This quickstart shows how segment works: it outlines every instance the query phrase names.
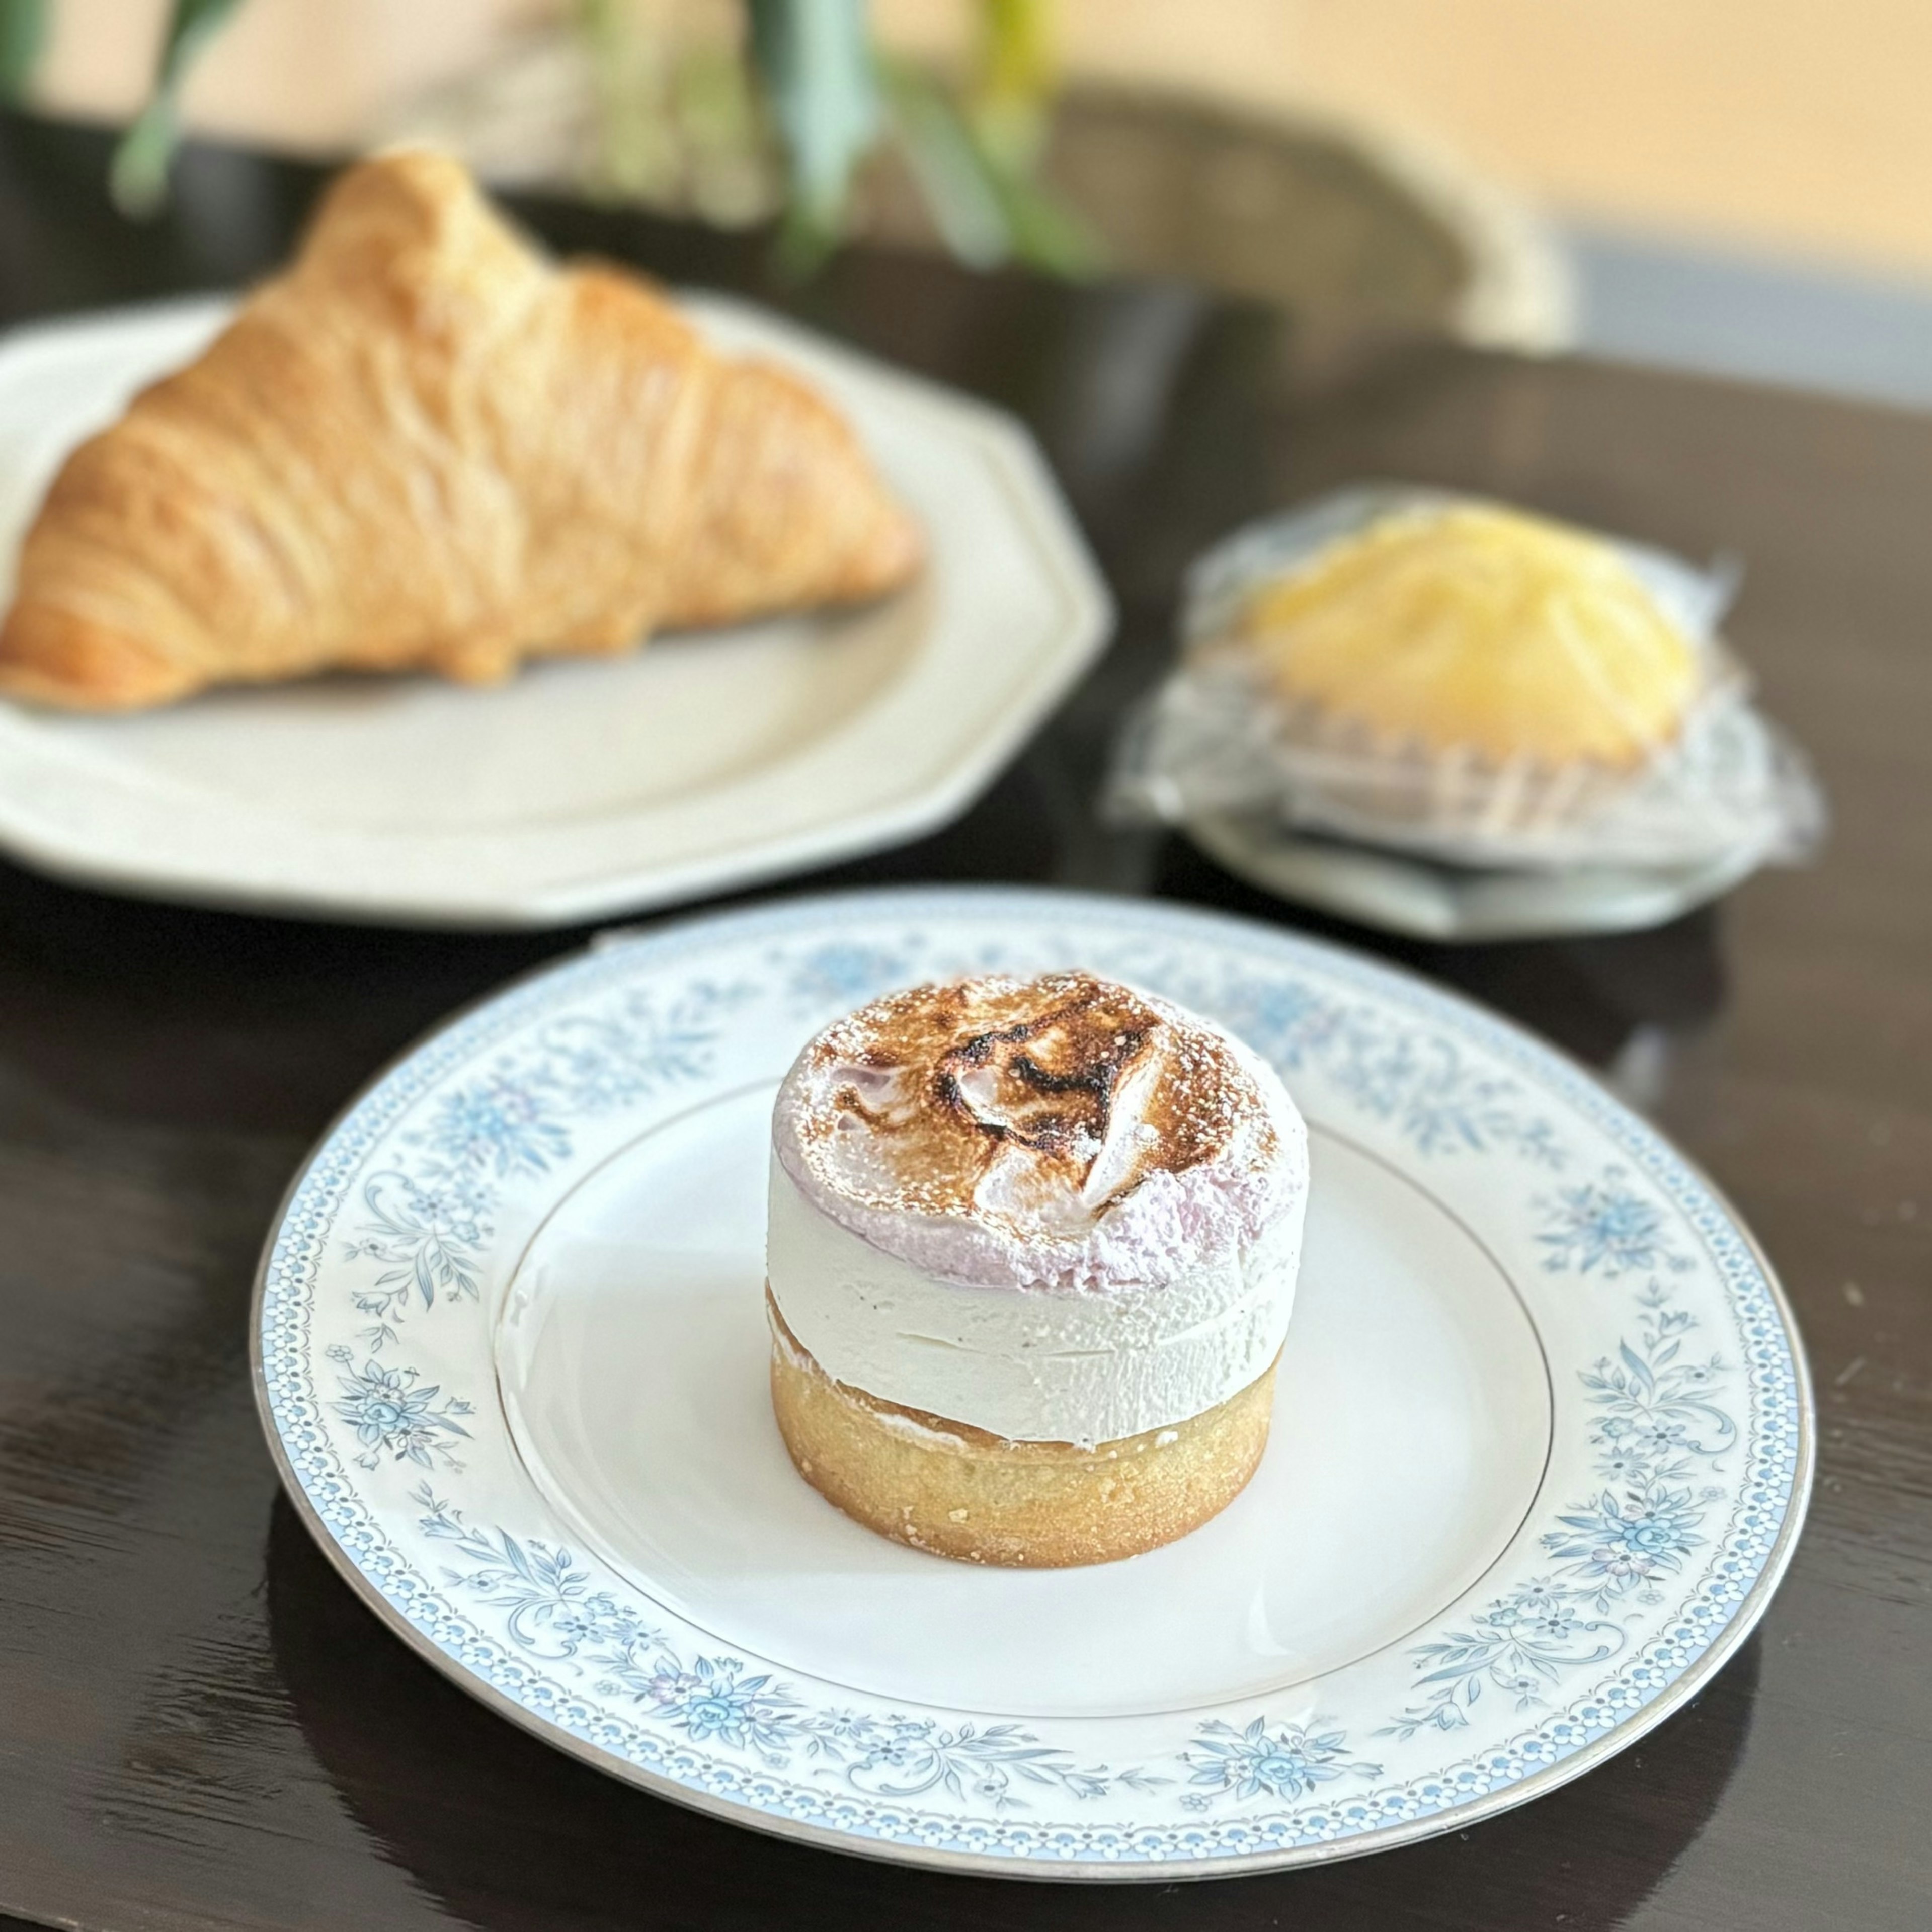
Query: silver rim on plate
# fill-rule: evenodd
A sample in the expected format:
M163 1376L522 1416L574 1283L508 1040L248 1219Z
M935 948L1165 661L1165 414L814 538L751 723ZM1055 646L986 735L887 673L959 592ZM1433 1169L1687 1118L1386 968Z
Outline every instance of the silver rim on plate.
M1367 925L1436 942L1491 941L1630 931L1665 924L1731 891L1764 863L1755 844L1699 864L1653 868L1578 868L1548 873L1459 871L1390 848L1370 848L1335 839L1304 836L1279 820L1204 812L1189 818L1183 829L1215 863L1260 890Z

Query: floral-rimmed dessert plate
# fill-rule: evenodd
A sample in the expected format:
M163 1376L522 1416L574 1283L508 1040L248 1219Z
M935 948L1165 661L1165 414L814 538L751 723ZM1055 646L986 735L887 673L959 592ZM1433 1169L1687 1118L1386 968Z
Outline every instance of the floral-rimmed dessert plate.
M1574 1778L1640 1736L1707 1681L1761 1615L1796 1538L1811 1475L1810 1396L1790 1312L1752 1239L1694 1168L1586 1075L1513 1027L1393 970L1253 925L1166 905L1045 892L950 889L800 899L617 940L518 985L452 1022L378 1080L334 1127L297 1179L264 1256L253 1329L260 1408L286 1484L323 1549L391 1629L490 1707L619 1778L746 1825L850 1852L959 1870L1067 1880L1202 1877L1349 1856L1462 1826ZM967 970L1082 965L1168 994L1234 1029L1278 1066L1310 1124L1313 1177L1305 1258L1268 1456L1246 1493L1195 1535L1120 1564L1047 1573L975 1569L888 1544L840 1516L792 1471L770 1413L760 1283L770 1104L780 1076L811 1032L883 989Z
M1002 767L1104 644L1112 622L1109 596L1048 469L1025 428L1000 410L838 346L763 309L711 294L686 293L681 305L718 346L778 362L804 376L843 410L928 539L926 568L905 591L873 604L660 639L631 657L546 660L495 689L463 688L430 676L334 676L255 689L220 689L151 713L100 718L0 704L0 852L62 877L156 896L298 914L472 927L554 925L607 916L830 862L920 836L958 815ZM0 554L10 585L16 548L57 466L77 441L115 419L136 388L194 357L232 311L227 298L199 298L36 326L0 341Z

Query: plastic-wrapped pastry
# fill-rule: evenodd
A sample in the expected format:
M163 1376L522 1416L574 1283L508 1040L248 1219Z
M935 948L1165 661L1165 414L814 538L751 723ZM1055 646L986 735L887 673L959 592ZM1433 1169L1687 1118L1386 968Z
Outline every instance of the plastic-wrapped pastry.
M1392 515L1320 554L1305 568L1259 584L1246 599L1228 641L1253 652L1286 704L1318 710L1388 742L1448 752L1465 746L1497 764L1526 756L1552 769L1584 760L1627 770L1676 735L1699 686L1694 649L1610 545L1510 509L1460 506Z
M1202 560L1187 586L1181 665L1130 728L1114 773L1113 802L1127 814L1180 820L1199 812L1274 808L1288 820L1468 866L1673 865L1753 843L1762 858L1798 857L1816 837L1821 808L1797 755L1748 705L1746 682L1714 634L1732 588L1730 577L1498 505L1420 490L1358 490L1240 532Z

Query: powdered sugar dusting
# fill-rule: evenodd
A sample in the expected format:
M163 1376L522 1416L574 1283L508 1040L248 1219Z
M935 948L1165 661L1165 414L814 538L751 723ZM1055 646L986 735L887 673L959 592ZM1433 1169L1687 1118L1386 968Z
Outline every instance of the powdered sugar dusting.
M782 1088L774 1124L778 1157L808 1198L856 1234L942 1278L986 1285L1086 1289L1153 1286L1247 1243L1306 1192L1306 1130L1273 1070L1217 1027L1162 998L1088 974L1066 972L1024 980L994 974L890 994L828 1027L807 1045Z

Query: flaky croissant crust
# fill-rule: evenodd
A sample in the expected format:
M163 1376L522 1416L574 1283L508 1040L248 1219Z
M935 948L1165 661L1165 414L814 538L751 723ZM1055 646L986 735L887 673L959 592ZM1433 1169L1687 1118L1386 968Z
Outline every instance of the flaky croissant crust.
M408 150L359 164L330 189L295 263L255 292L200 359L137 395L122 420L76 448L57 476L22 545L14 604L0 633L0 692L77 710L128 710L166 703L216 682L286 680L328 668L431 670L466 682L500 680L532 655L626 651L654 630L878 596L917 569L921 544L842 417L808 387L772 366L717 356L668 303L636 276L597 264L554 267L506 226L452 159Z

